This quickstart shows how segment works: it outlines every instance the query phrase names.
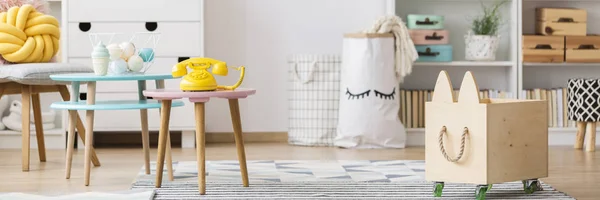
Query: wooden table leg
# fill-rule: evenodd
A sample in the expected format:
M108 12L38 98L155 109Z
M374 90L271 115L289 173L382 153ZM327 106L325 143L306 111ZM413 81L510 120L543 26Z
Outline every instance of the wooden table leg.
M141 125L142 145L144 157L145 173L146 174L150 174L150 165L149 144L149 137L148 118L148 114L147 109L141 109L140 111Z
M238 99L229 99L229 104L232 121L233 129L234 129L235 141L237 149L238 158L240 166L240 170L243 182L243 186L248 188L249 184L248 175L246 161L245 151L242 134L242 130Z
M58 90L63 100L64 101L68 101L77 102L79 98L79 93L80 83L78 82L73 82L71 86L73 91L70 93L65 85L60 85L58 86ZM86 134L85 128L81 119L78 112L75 112L77 121L75 126L77 130L77 133L82 140L83 141L83 145L85 145L85 132ZM92 150L92 163L97 167L101 165L101 164L93 147Z
M595 151L596 139L596 122L587 122L587 136L588 134L586 150L588 152L593 152Z
M200 194L203 195L206 193L205 168L205 106L204 102L197 102L194 104L195 108L196 132L197 167L198 169L198 185Z
M171 100L161 100L161 121L159 133L157 160L156 171L156 180L155 187L160 188L162 183L163 169L165 157L165 152L167 140L169 129L169 125L171 105Z
M94 110L86 110L86 132L85 145L84 168L84 181L86 186L88 186L90 182L90 172L91 156L91 152L93 144L93 134L94 114ZM90 82L86 85L88 86L87 93L87 105L91 105L95 104L95 96L96 82Z
M172 162L171 143L171 138L170 131L167 131L168 134L167 139L166 153L167 167L169 179L170 181L174 181L173 168ZM164 89L165 85L164 80L155 80L155 85L156 89ZM159 109L159 113L161 113L161 109Z
M576 139L574 147L574 149L581 149L583 148L586 131L586 122L578 121L577 122L577 130Z
M150 166L149 145L149 138L148 117L148 113L147 109L140 109L141 128L143 152L144 156L145 172L146 174L150 174ZM146 100L147 98L143 95L143 91L146 90L146 81L144 80L139 80L138 83L138 94L139 100Z
M42 121L42 114L40 102L40 97L39 93L36 93L31 95L31 101L33 110L35 130L36 134L38 150L39 158L41 162L46 162L46 151L44 137L44 133Z
M30 107L31 89L29 85L22 85L21 91L22 101L22 130L22 171L29 171L30 153Z
M74 149L75 133L75 127L77 115L77 111L75 110L69 110L69 127L67 135L68 139L67 146L67 150L66 167L65 165L66 170L65 175L66 179L70 179L72 163L72 158Z
M168 176L170 181L174 181L173 166L172 160L171 143L171 137L170 132L167 132L168 136L167 134L166 154L166 161Z

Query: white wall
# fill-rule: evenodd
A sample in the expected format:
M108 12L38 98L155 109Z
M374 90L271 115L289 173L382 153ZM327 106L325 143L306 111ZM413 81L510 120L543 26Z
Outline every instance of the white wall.
M360 31L369 28L378 17L386 14L386 0L228 0L205 0L205 56L225 61L234 66L243 65L247 67L246 77L242 87L249 87L257 89L257 94L249 99L240 101L243 126L244 131L253 132L274 132L287 131L287 77L288 66L285 59L291 54L300 53L311 53L340 54L342 50L342 37L344 33ZM207 132L231 132L231 123L227 103L221 100L210 101L207 108ZM233 83L237 78L237 72L230 71L230 76L223 78L217 77L219 82Z

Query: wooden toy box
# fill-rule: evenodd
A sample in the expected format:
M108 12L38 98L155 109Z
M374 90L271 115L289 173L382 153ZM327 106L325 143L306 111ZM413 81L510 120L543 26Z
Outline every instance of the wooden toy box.
M448 37L449 39L449 34L447 30L409 30L410 35L412 40L415 45L425 45L444 44L448 44L449 42Z
M564 62L565 52L565 36L552 36L530 35L523 35L523 44L522 48L523 56L523 61L526 62L553 63L560 63Z
M561 8L536 8L536 33L544 35L560 35L564 36L573 35L585 36L587 32L587 11L583 9Z
M565 47L566 48L565 55L565 62L576 63L595 63L600 62L600 36L566 36Z
M548 177L548 141L547 102L543 100L493 99L480 99L478 87L472 74L467 71L463 79L457 101L454 96L451 82L446 71L441 71L438 77L431 101L426 103L425 111L426 123L425 131L426 137L426 180L436 182L435 188L443 188L443 182L477 184L476 195L485 194L491 184L518 181L524 181L527 190L536 191L540 183L536 179ZM441 195L441 189L433 189ZM464 145L464 151L460 151Z

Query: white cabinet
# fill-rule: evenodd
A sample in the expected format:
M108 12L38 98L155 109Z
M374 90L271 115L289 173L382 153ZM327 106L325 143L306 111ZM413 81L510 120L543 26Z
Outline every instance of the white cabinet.
M122 33L127 36L127 38L119 38L113 42L120 42L128 38L132 34L138 32L151 32L160 33L160 38L155 49L155 62L146 73L163 73L170 74L172 66L184 59L191 57L200 57L204 55L204 32L203 11L204 1L200 0L126 0L62 0L61 4L62 16L62 59L66 62L80 63L92 66L90 54L93 48L88 33ZM135 131L140 130L140 112L129 110L123 111L98 111L95 115L94 126L96 131ZM126 99L137 99L137 83L133 81L116 81L112 82L100 82L96 84L97 100ZM173 109L171 116L173 130L192 129L194 124L193 115L185 111L192 110L192 105L186 101L186 107ZM149 130L158 130L159 118L158 111L149 111ZM164 82L167 88L177 88L180 80L168 80ZM147 89L154 89L156 84L152 81L147 81ZM80 88L81 93L86 93L86 86ZM65 117L62 122L66 125Z
M166 22L198 22L202 20L202 10L203 0L62 0L67 3L63 5L68 17L67 22L138 22L143 21Z

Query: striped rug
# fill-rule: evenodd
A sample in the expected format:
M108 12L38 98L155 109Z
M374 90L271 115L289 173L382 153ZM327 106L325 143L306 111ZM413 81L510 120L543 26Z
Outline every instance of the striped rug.
M356 160L320 161L297 160L255 161L248 162L250 182L250 187L242 187L239 169L236 161L208 161L207 166L207 178L206 195L198 194L197 174L195 162L177 162L174 167L175 171L175 181L163 180L162 188L154 188L154 172L150 175L145 175L142 170L131 189L143 191L154 190L154 199L303 199L475 199L476 185L466 184L446 183L443 192L442 198L433 197L433 184L424 180L424 161L401 160L381 161ZM487 199L575 199L557 190L542 182L543 190L531 194L526 194L520 181L506 183L495 184L487 194Z

